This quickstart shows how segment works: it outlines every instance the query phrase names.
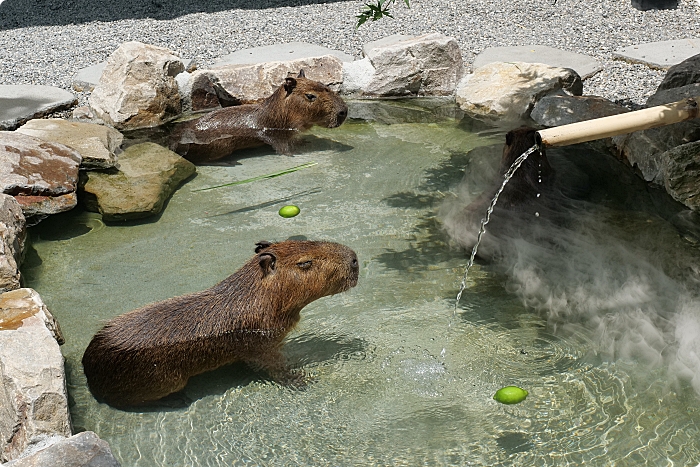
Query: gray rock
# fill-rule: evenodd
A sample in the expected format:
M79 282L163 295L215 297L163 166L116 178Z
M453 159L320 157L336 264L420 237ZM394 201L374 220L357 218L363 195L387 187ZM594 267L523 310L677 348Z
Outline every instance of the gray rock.
M0 292L4 292L16 289L20 287L20 274L19 267L22 261L26 236L26 222L20 205L12 196L0 193Z
M464 72L464 67L460 49L455 39L438 33L431 33L415 37L393 36L365 47L365 54L374 69L374 73L368 83L362 89L362 96L414 96L418 95L437 96L452 95Z
M14 130L23 123L33 118L39 118L53 112L68 109L78 103L77 99L72 93L52 86L24 85L0 85L0 130Z
M48 466L55 467L120 467L119 462L115 459L107 442L99 438L94 432L87 431L75 435L69 438L60 440L43 449L25 457L9 462L5 467L44 467Z
M206 70L199 70L192 73L190 97L192 109L197 110L216 108L220 106L220 100L221 92L240 103L247 103L258 102L268 97L283 83L289 72L295 76L303 69L306 77L324 83L334 90L338 90L343 78L343 62L337 57L333 55L309 57L286 61L278 61L253 64L238 64L216 67Z
M624 47L617 50L612 54L614 58L621 59L631 63L642 63L652 68L663 69L668 69L672 66L676 65L689 58L700 53L700 39L691 38L668 41L652 42Z
M283 62L330 55L334 56L344 62L350 62L354 60L352 56L340 51L330 49L325 47L303 42L290 42L261 47L257 47L239 50L233 53L223 56L214 63L214 66L250 64L258 64L268 62Z
M572 69L552 67L545 65L520 62L510 62L508 63L491 63L476 69L462 80L456 89L456 101L464 111L474 116L516 121L528 118L535 103L547 95L564 94L564 90L575 95L581 95L582 83L578 74Z
M688 98L700 96L700 83L692 83L683 86L660 90L648 98L646 102L646 107L650 107L672 103Z
M635 8L639 10L645 11L655 9L672 9L678 7L678 0L631 0L631 5Z
M491 47L478 54L473 63L473 70L490 63L499 62L513 62L540 63L554 67L567 68L572 69L578 73L583 81L602 70L602 65L596 60L589 56L541 45L527 45L523 46L499 47Z
M541 125L551 127L564 125L622 113L628 112L628 109L601 97L593 96L574 96L554 95L552 96L546 96L539 100L534 106L530 116L537 123Z
M700 83L700 53L692 56L678 64L670 67L667 73L658 87L657 91L685 86L691 84Z
M9 132L1 131L0 136L0 192L14 196L21 206L25 217L49 215L72 209L77 204L76 190L78 178L78 171L81 160L80 153L62 144L49 142L17 132Z
M367 89L376 71L367 57L353 62L343 62L343 78L340 93L346 95L361 96L364 89Z
M0 377L4 390L0 392L0 461L6 462L20 456L23 452L54 437L67 437L71 435L71 427L66 389L64 361L58 345L64 341L57 323L35 290L22 288L0 294Z
M160 125L179 116L181 109L180 97L175 76L184 71L184 63L172 52L163 48L136 42L128 42L121 45L110 57L97 85L89 98L89 104L97 117L118 129L132 129L152 127Z
M107 126L81 122L76 122L59 119L35 119L28 122L17 130L18 132L47 141L60 143L77 151L82 157L81 167L85 169L108 169L116 166L118 152L123 140L123 135L118 131Z
M147 217L160 213L166 201L181 183L197 171L194 165L175 153L154 143L142 143L126 148L119 158L120 170L115 174L96 172L84 172L82 183L85 205L88 210L101 213L105 221L120 221Z
M680 145L665 152L661 155L662 165L663 181L667 192L675 199L694 211L700 211L700 141L696 141L688 144Z
M663 154L674 147L700 140L700 118L686 121L620 136L612 138L620 156L628 161L632 166L636 167L643 179L660 185L664 185L663 167L664 163ZM700 84L696 83L684 86L662 90L651 96L647 101L646 108L680 101L690 97L700 95Z

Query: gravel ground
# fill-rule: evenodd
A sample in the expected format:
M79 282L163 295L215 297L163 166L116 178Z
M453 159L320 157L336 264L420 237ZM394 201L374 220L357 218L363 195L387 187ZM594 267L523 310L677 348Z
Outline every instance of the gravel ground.
M122 42L134 40L166 47L205 67L218 57L240 49L293 41L315 43L359 57L364 43L397 33L411 35L438 32L457 38L465 61L470 65L476 55L487 47L538 44L591 55L603 63L604 70L585 82L584 93L602 96L632 107L643 103L666 73L612 59L612 52L620 47L647 42L700 37L700 0L680 0L675 10L637 11L628 0L412 0L410 10L399 0L393 9L394 19L388 18L354 29L355 17L364 2L360 0L342 0L323 3L311 0L120 0L113 2L89 0L0 0L0 84L44 84L69 89L73 75L80 69L105 60Z

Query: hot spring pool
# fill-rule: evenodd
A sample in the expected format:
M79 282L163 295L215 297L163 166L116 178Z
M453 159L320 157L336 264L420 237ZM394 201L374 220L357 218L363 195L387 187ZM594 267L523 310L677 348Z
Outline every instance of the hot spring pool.
M492 223L505 234L508 251L489 262L482 261L469 273L468 286L455 314L455 298L469 251L459 248L459 209L485 187L484 177L493 174L500 158L504 131L461 118L454 109L433 103L427 107L392 102L376 104L376 120L352 119L336 130L313 129L302 154L292 158L261 150L246 152L240 162L198 167L198 175L179 189L158 219L105 226L98 215L77 210L50 218L31 229L31 248L22 269L28 287L36 289L62 325L74 430L91 430L107 441L123 466L524 465L694 466L700 462L700 353L699 256L691 221L625 171L620 163L583 145L547 153L566 184L586 186L574 199L564 198L554 216L530 216ZM230 274L251 257L257 240L326 239L346 244L357 252L361 264L359 286L346 293L321 299L304 308L299 327L288 337L285 352L292 365L309 373L312 381L303 391L282 387L238 364L193 378L184 392L189 406L124 412L96 402L88 391L79 359L93 334L110 318L150 302L209 287ZM316 166L269 180L200 192L194 190L282 170L308 162ZM501 405L491 398L498 388L513 384L529 390L529 398L517 405ZM302 213L288 220L276 213L285 204L299 205Z

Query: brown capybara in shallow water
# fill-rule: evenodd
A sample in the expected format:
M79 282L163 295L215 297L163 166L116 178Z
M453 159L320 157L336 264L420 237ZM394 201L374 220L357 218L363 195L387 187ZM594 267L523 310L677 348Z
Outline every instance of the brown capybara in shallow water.
M287 77L284 83L269 97L259 104L248 104L217 109L197 119L188 121L176 126L171 136L171 149L192 162L206 162L222 158L237 150L269 144L278 154L291 154L294 142L300 132L307 130L315 125L333 128L342 124L347 116L348 108L344 101L324 84L305 78L303 69L297 77Z
M157 400L184 388L190 377L241 360L256 369L262 369L279 382L293 382L296 377L288 368L280 349L284 338L300 320L300 309L317 299L345 291L357 284L359 268L356 254L347 246L330 242L288 240L277 243L261 242L257 244L256 254L235 273L209 289L151 304L112 319L95 335L85 351L82 361L89 388L96 397L116 407L135 406Z

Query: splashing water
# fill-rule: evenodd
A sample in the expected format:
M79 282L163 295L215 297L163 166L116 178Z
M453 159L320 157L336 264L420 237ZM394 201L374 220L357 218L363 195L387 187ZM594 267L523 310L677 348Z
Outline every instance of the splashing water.
M486 228L499 197L508 182L517 170L527 158L531 154L539 149L539 145L535 144L517 158L504 175L503 181L499 189L492 200L487 210L485 217L481 219L480 227L477 238L472 250L470 258L466 266L455 302L454 313L456 314L461 297L466 287L468 274L474 262L478 248Z

